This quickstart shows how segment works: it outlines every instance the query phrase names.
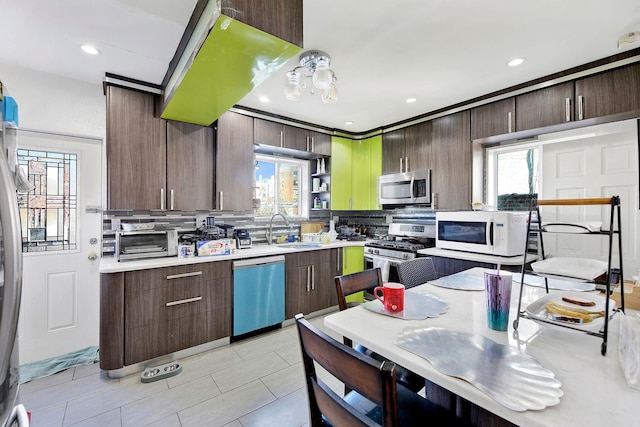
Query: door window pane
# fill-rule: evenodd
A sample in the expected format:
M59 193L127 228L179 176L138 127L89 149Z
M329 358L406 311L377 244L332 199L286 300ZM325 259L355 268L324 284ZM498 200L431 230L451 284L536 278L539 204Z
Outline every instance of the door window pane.
M29 181L36 187L31 193L18 193L18 203L22 222L23 252L35 252L69 250L76 250L76 219L77 207L76 178L77 156L74 154L18 149L18 164L26 174Z

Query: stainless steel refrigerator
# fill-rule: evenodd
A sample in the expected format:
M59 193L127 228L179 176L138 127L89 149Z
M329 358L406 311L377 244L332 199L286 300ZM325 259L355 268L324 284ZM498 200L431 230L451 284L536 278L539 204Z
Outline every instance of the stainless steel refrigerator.
M10 170L7 154L4 143L6 130L0 121L0 427L11 426L16 424L21 426L28 425L28 418L24 407L17 404L18 386L18 366L17 324L20 305L22 278L21 230L14 177L14 172Z

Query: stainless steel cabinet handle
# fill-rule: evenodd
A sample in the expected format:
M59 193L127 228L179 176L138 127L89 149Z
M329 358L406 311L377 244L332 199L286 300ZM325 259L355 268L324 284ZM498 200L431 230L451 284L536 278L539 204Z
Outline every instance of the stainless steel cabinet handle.
M508 112L508 133L511 133L512 131L512 112Z
M280 147L283 148L284 146L284 131L280 131Z
M565 116L566 114L565 121L568 122L571 120L570 110L571 108L571 98L567 97L565 100Z
M578 95L578 120L583 120L584 118L584 110L583 112L584 107L583 106L584 102L584 98L581 94L579 97Z
M223 191L220 191L219 194L219 208L220 210L224 210L224 206Z
M312 265L311 268L311 289L314 290L315 290L315 265Z
M308 135L306 138L306 151L309 152L310 150L310 138Z
M173 301L165 303L166 307L174 306L182 304L190 303L202 300L202 296L198 296L198 297L189 298L181 300Z
M160 208L161 210L165 210L165 199L164 188L161 188L160 191Z
M307 274L306 287L306 291L309 292L310 290L310 268L311 267L307 266Z
M403 159L404 158L400 157L400 173L404 172L403 167Z
M170 191L170 210L174 210L174 191L172 188Z
M341 263L341 259L342 249L340 248L339 247L336 251L336 271L339 272L340 270Z
M179 274L165 276L167 280L182 278L197 276L201 275L204 273L201 271L197 271L195 272L185 273Z
M409 172L409 164L408 157L405 157L405 172Z
M310 137L311 141L311 152L314 152L315 151L314 146L314 137L312 137L314 136Z

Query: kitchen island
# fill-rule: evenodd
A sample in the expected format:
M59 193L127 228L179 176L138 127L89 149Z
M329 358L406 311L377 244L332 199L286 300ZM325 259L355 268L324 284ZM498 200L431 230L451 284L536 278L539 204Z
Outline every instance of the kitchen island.
M601 338L551 325L541 324L528 319L520 319L519 331L514 331L512 325L517 313L519 285L514 282L511 303L509 329L506 333L487 328L485 292L449 289L426 284L414 289L428 292L446 301L449 307L447 312L437 317L424 320L404 320L375 313L360 306L327 316L324 322L328 327L418 374L441 387L510 422L522 426L637 426L640 391L627 385L618 360L618 334L621 314L617 313L609 323L608 353L603 357L600 353ZM466 381L441 373L428 360L396 346L396 339L403 330L414 327L440 327L448 330L474 334L491 339L534 358L545 368L553 372L564 394L557 405L540 410L517 411L509 409ZM527 286L524 290L523 299L525 307L544 295L544 288ZM455 349L450 349L451 357L455 357ZM482 274L482 269L474 269L476 274ZM627 310L629 316L633 311Z

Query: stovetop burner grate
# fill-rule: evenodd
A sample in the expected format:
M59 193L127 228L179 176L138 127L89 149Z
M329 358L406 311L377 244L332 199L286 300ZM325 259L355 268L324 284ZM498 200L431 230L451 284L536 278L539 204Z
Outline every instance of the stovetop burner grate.
M389 249L406 252L412 252L414 253L426 247L424 244L407 241L397 241L379 240L365 243L365 246L378 248Z

